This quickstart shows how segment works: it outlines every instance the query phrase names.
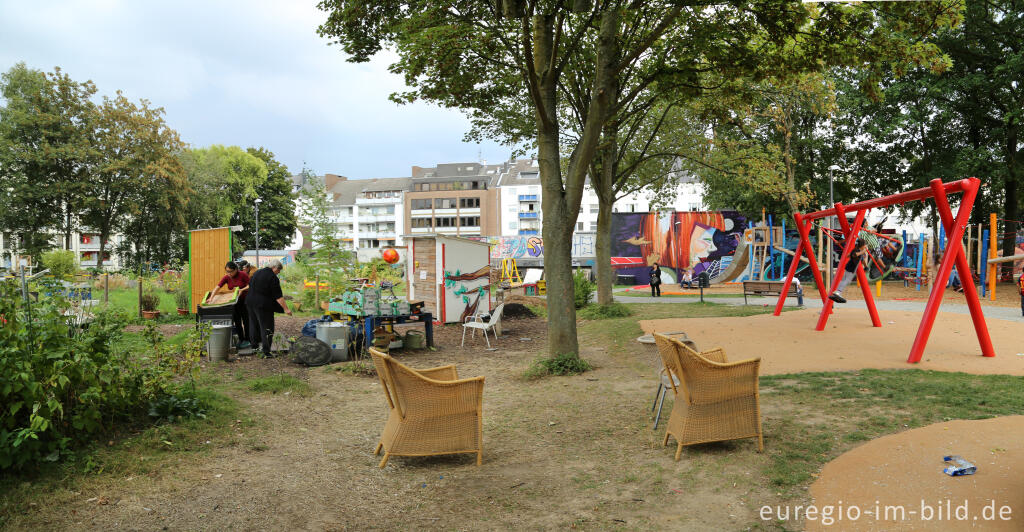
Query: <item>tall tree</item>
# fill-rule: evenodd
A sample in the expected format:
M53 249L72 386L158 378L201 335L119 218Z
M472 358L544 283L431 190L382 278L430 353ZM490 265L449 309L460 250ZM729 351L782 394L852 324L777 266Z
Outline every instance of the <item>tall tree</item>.
M256 187L256 197L262 199L259 215L260 246L265 249L283 249L293 240L297 225L295 200L296 196L292 191L291 175L286 166L276 160L273 153L263 147L257 148L249 147L246 152L263 161L267 168L267 179ZM255 222L253 209L243 207L236 210L232 218L231 225L243 225L243 231L236 233L236 242L246 249L255 249Z
M266 162L236 146L213 145L206 148L191 148L180 153L180 160L187 173L189 183L194 192L189 205L188 224L190 228L224 227L230 225L235 214L251 209L259 188L266 181L268 172Z
M77 221L86 182L94 160L92 137L96 108L90 99L97 91L91 82L76 82L58 68L47 74L18 63L0 78L0 92L5 102L0 108L0 198L5 206L0 213L0 227L19 235L24 250L35 257L49 245L49 232L56 229L65 236L65 246L70 246L70 235Z
M164 109L151 107L149 101L143 100L136 104L118 92L114 98L105 98L99 112L96 134L96 143L101 160L96 172L87 182L83 220L100 233L99 260L101 265L108 248L110 235L134 225L152 226L152 221L140 217L149 210L147 204L162 204L167 207L173 203L163 198L163 194L187 195L184 173L175 155L184 147L177 133L166 125L163 118ZM161 225L158 230L170 232L175 226Z

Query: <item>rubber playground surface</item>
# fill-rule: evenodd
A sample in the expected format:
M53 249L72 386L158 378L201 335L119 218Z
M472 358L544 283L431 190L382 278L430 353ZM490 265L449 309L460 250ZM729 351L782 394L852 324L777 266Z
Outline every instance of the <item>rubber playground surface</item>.
M958 420L939 423L878 438L846 452L825 466L810 491L815 507L831 507L832 523L830 527L820 519L805 519L805 531L826 530L861 531L876 530L1021 530L1024 516L1018 513L1024 508L1024 450L1019 443L1024 440L1024 416L1009 416L982 420ZM974 475L953 477L943 474L943 456L958 454L978 467ZM1004 507L1010 507L1011 513L1007 514ZM838 520L841 509L844 519Z
M1024 327L1019 323L989 318L987 322L996 355L991 358L982 357L970 315L939 313L920 364L911 365L906 362L921 319L921 312L879 310L882 328L874 328L865 309L838 308L830 318L824 331L814 331L820 309L810 309L784 312L777 317L770 314L746 317L640 320L639 325L646 333L683 331L703 349L723 346L730 361L760 356L762 375L825 371L847 371L867 368L884 369L915 369L946 371L958 371L975 374L1003 374L1024 376Z

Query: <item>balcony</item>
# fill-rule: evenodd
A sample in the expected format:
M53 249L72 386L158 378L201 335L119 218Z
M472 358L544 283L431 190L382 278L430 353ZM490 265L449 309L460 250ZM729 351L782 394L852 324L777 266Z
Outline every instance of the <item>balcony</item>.
M360 231L358 234L358 238L363 239L396 239L396 233L393 229L389 231Z
M386 213L379 213L375 214L365 213L367 214L361 213L358 216L358 222L362 224L362 223L382 221L394 221L397 216L393 213L388 214Z
M539 230L535 229L520 229L518 232L519 235L535 235L539 234Z
M535 211L531 212L519 212L519 218L522 219L536 219L539 217L539 213Z
M397 197L375 198L364 198L362 197L356 198L356 205L373 204L401 204L403 201L401 196Z
M518 197L520 202L534 202L539 201L539 196L537 195L519 195Z

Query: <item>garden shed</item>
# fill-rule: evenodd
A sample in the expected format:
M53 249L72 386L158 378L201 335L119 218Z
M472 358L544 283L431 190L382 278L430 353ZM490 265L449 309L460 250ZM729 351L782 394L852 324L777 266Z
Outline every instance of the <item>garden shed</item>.
M425 310L431 312L437 321L444 323L459 323L479 310L489 311L491 303L490 284L490 244L453 236L434 234L415 234L402 237L409 245L409 255L406 265L407 294L410 301L423 301Z
M229 227L194 230L189 232L189 284L191 296L190 311L194 313L198 304L207 290L211 289L224 275L225 264L232 259L232 232Z

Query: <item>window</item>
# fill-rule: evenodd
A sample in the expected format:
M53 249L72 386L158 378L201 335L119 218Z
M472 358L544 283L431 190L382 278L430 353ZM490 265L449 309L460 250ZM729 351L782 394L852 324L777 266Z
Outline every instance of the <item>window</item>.
M411 223L412 228L429 228L433 227L431 218L412 218Z
M434 209L452 209L456 208L457 203L455 198L434 198Z
M597 204L592 204L590 207L590 213L598 213L599 211L599 205Z
M460 198L459 203L460 208L480 208L480 198L474 198Z
M429 191L430 189L430 185L426 183L422 183L418 185L418 190L421 191Z
M426 199L415 199L411 200L411 208L414 210L427 210L431 209L432 200L428 198Z
M577 231L583 231L584 227L584 222L578 222L577 225Z
M518 223L513 221L514 222L509 222L508 226L510 230L516 230L518 227Z
M590 222L590 231L597 231L597 222Z
M382 214L392 215L395 213L395 209L394 205L390 205L390 206L385 207Z
M435 220L435 227L456 227L456 217L436 217Z
M480 216L471 216L467 217L463 216L465 217L460 217L459 223L460 227L479 227L480 223Z
M635 209L635 204L629 204L630 212L636 212Z

